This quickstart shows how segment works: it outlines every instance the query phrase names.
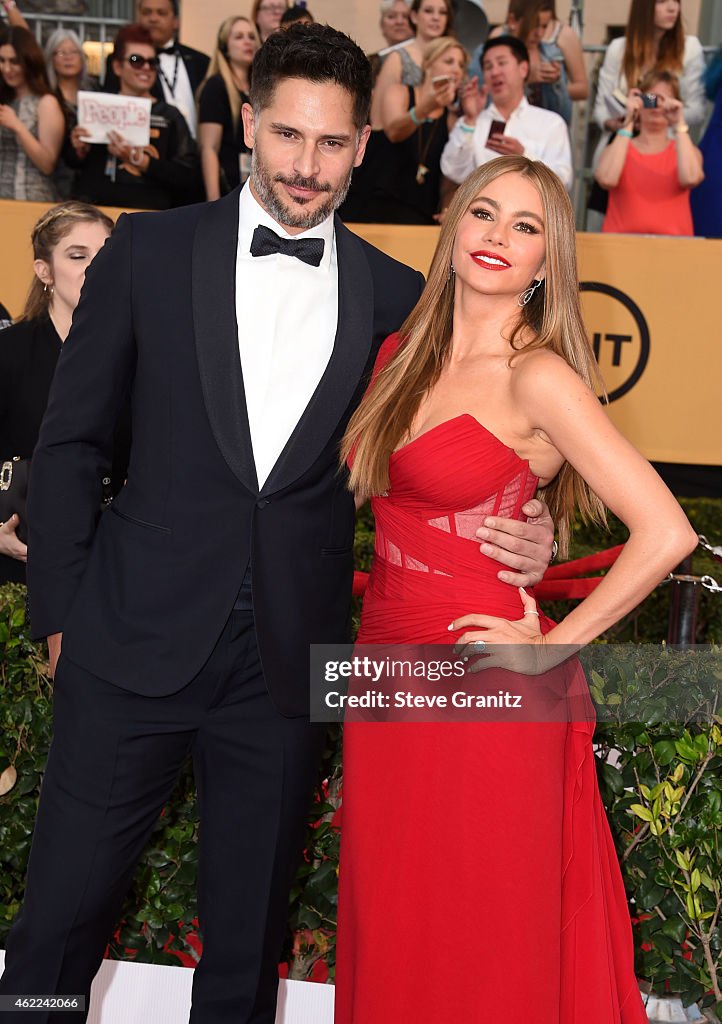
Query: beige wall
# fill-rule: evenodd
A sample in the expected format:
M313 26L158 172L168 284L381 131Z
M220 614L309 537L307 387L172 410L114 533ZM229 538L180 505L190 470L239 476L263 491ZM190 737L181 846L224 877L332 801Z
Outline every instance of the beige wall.
M375 0L308 0L308 6L317 21L328 23L352 36L367 52L373 52L383 44L383 39L378 29L378 19L379 3ZM182 21L181 26L181 41L210 53L213 49L217 28L224 19L232 14L249 15L253 0L185 0L181 0Z
M351 35L368 52L373 52L384 43L378 28L379 0L308 0L308 6L317 20L331 24ZM223 19L232 14L248 14L253 0L181 0L182 16L181 40L206 52L212 52L217 28ZM584 42L592 44L605 42L607 24L625 24L630 0L584 0L585 18ZM684 0L683 14L686 31L693 34L697 31L702 0ZM503 22L507 7L507 0L484 0L484 9L491 23ZM570 0L557 0L557 11L560 18L567 20L570 7Z

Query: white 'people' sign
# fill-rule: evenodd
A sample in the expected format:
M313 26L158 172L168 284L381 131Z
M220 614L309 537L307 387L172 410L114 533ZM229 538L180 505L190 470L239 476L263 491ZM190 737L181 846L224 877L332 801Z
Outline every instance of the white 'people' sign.
M150 127L152 100L148 98L93 92L80 90L78 94L78 124L90 133L82 141L90 143L108 143L108 132L113 131L119 133L129 145L140 147L148 145L150 137Z

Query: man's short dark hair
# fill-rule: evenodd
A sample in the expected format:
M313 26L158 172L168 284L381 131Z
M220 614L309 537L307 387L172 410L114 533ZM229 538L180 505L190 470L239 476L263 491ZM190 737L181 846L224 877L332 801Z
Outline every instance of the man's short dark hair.
M482 62L488 52L495 47L502 46L508 47L516 58L518 62L530 63L530 58L528 50L523 41L514 36L508 35L500 35L487 40L483 48L481 58Z
M291 78L305 79L315 83L334 83L344 88L353 97L353 118L356 128L360 130L368 123L372 88L371 68L367 57L357 44L349 37L327 25L296 23L285 31L272 34L259 49L253 61L250 97L254 111L258 113L271 104L275 89L279 82Z
M171 7L173 14L176 18L179 17L179 0L168 0ZM137 11L141 8L143 4L143 0L137 0Z

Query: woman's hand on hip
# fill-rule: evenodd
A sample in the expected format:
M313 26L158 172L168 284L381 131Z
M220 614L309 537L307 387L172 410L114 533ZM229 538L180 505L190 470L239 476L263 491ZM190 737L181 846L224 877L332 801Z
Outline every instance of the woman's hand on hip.
M0 523L0 553L7 556L23 562L27 562L27 545L22 542L17 536L16 530L19 524L19 518L17 514L13 514L6 522Z

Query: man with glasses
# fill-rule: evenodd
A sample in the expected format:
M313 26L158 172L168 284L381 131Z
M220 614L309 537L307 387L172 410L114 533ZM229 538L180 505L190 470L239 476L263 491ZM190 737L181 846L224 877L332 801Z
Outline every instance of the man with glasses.
M181 43L177 39L179 25L178 10L178 0L139 0L137 8L137 23L147 29L159 58L158 74L151 90L153 96L179 109L184 117L194 139L197 133L196 92L204 78L209 64L209 56ZM105 79L105 90L112 92L118 91L119 81L111 65L108 66Z
M157 84L159 60L149 32L142 26L133 24L124 27L117 33L112 56L112 64L121 95L152 99L150 141L146 147L130 146L119 132L110 132L108 145L88 144L85 140L88 131L79 123L70 134L71 147L66 147L65 162L79 170L73 197L95 204L140 209L165 209L194 201L200 186L200 164L198 151L185 120L177 108L154 96L153 87Z

